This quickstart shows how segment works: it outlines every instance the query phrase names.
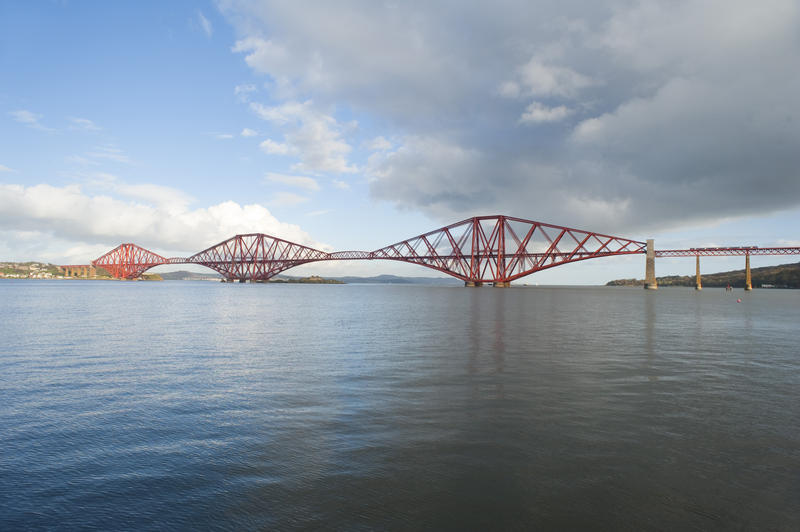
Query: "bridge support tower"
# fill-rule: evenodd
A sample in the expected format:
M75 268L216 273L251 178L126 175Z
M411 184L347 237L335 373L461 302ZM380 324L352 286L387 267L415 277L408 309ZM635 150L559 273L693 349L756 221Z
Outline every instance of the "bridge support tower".
M701 276L700 271L700 257L698 254L696 257L696 284L695 289L698 290L702 290Z
M648 239L646 242L646 268L644 288L650 290L657 290L657 283L655 275L655 260L654 239Z
M744 291L751 291L752 289L751 275L750 262L750 256L748 252L745 256L746 257L745 264L745 284Z

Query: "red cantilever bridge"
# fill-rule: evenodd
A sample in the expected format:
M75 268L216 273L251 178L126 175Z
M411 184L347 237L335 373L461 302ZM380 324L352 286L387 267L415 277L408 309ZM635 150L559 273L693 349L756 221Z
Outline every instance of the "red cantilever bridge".
M326 252L261 233L237 235L186 258L167 258L131 243L122 244L92 262L93 266L105 268L115 278L134 279L152 267L167 264L199 264L215 270L229 280L266 280L290 268L312 262L334 260L392 260L421 265L445 273L462 280L468 285L490 283L505 287L512 281L541 270L573 262L602 257L647 253L653 256L737 255L762 254L800 254L800 248L706 248L656 251L652 249L652 241L645 242L507 216L477 216L373 251L352 251Z

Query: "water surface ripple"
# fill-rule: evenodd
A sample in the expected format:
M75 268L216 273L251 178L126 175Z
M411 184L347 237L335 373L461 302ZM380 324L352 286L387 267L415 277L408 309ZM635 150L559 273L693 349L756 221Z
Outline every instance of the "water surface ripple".
M206 530L283 529L595 529L662 530L800 530L800 360L797 331L800 320L800 291L758 290L752 293L678 289L572 288L467 289L454 287L326 285L247 285L195 282L164 283L0 281L0 529Z

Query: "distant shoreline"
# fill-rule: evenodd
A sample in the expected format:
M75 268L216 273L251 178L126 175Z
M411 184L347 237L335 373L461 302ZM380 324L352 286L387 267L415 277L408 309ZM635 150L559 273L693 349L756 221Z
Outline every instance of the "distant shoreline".
M454 286L463 285L462 281L452 277L404 277L384 274L370 277L344 276L326 278L316 275L301 277L278 275L266 281L247 281L280 284L382 284L405 285ZM119 280L98 269L101 275L91 277L63 275L64 271L58 265L33 261L29 262L0 262L0 280L10 279L65 280ZM753 288L779 288L796 289L800 288L800 262L789 264L755 268L751 270ZM225 279L219 273L206 273L181 270L172 272L156 273L146 273L136 280L151 281L202 281L221 282ZM744 270L734 270L725 272L701 274L702 286L708 288L730 286L734 288L744 288L745 276ZM665 276L656 278L659 286L694 287L696 282L695 276ZM641 279L616 279L604 284L610 287L641 287L645 282ZM512 286L538 286L536 282L517 282Z
M795 289L800 288L800 263L755 268L751 268L752 287L757 288L780 288ZM743 288L745 284L745 270L735 270L731 271L706 274L701 274L701 282L703 287L719 287L723 288L729 285L733 288ZM694 287L696 283L696 276L665 276L656 278L657 284L661 287L671 286ZM644 279L619 279L608 282L605 286L644 286Z

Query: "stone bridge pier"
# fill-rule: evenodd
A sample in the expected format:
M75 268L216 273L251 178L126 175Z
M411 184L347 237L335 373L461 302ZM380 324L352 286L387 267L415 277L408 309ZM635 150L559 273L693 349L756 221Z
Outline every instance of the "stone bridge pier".
M655 274L655 258L654 239L646 239L646 270L644 288L650 290L658 290L657 282Z
M65 265L59 267L64 273L64 277L91 278L96 277L96 268L91 265Z

